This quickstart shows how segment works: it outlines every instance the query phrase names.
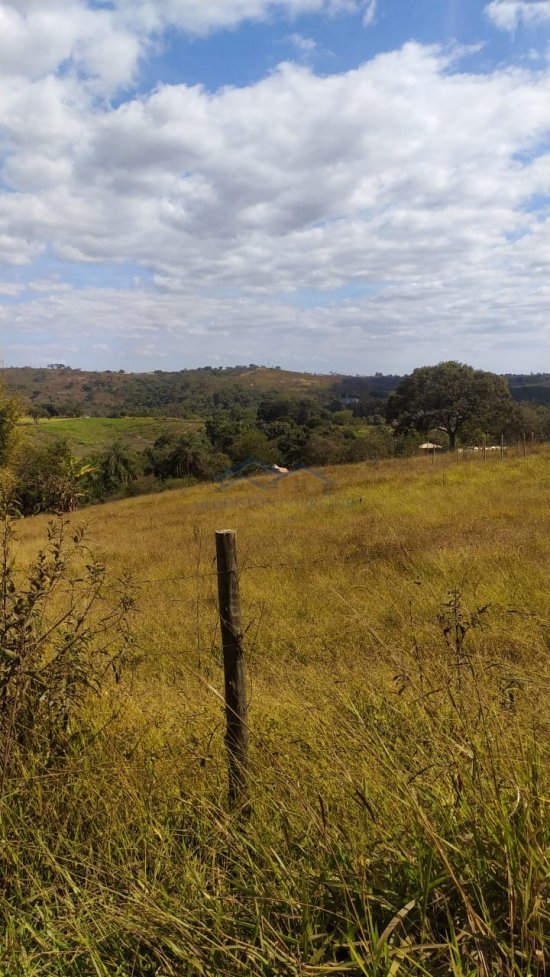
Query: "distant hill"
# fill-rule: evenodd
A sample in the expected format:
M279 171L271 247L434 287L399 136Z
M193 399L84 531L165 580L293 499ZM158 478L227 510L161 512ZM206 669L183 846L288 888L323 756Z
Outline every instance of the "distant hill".
M267 394L312 398L330 407L353 407L356 413L372 414L382 411L385 401L401 380L399 375L350 376L334 374L326 375L295 372L255 365L231 367L206 367L175 372L127 373L120 371L91 372L58 364L45 368L6 368L1 372L7 389L22 396L29 410L41 411L45 416L83 416L97 417L130 415L137 416L203 417L217 408L256 406ZM550 405L550 374L506 375L514 400Z
M7 389L20 395L30 408L40 409L48 416L62 415L115 416L123 414L183 417L202 416L217 408L229 407L237 403L241 406L255 406L268 394L313 398L325 404L340 400L358 400L365 396L385 397L400 378L350 377L293 372L252 365L224 368L207 367L176 372L155 371L151 373L91 372L59 365L51 368L5 368L2 373Z
M506 375L513 399L520 401L528 401L544 405L550 405L550 374L546 373L534 373L530 374Z

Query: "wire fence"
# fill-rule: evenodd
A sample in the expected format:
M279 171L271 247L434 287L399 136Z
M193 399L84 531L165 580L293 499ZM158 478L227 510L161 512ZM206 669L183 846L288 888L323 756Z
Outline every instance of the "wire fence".
M240 578L245 573L258 570L301 569L305 567L322 565L327 567L336 564L344 564L357 561L357 555L351 555L346 557L337 558L331 557L330 560L323 558L289 562L240 564L238 573ZM139 579L138 586L145 585L155 586L170 583L192 580L209 579L218 577L221 573L216 569L203 572L196 571L188 574L184 574L161 578Z

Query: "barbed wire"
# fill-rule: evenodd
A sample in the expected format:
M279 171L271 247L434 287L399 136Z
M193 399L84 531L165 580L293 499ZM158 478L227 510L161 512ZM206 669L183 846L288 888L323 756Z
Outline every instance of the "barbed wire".
M296 561L290 562L243 564L238 567L237 572L240 578L246 572L256 570L293 569L300 569L305 566L328 565L353 562L357 560L356 554L347 557L333 558L322 558L311 560ZM203 579L216 577L227 572L215 569L205 572L196 572L162 578L140 579L136 581L138 586L145 585L156 585L168 583L176 583L181 581Z

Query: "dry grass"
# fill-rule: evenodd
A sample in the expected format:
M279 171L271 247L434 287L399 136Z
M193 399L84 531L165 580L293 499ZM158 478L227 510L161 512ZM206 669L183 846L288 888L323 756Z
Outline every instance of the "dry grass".
M140 590L136 628L141 664L128 683L108 689L94 706L98 719L116 713L104 732L84 751L38 779L32 771L4 802L3 840L7 878L3 972L28 977L42 975L306 975L542 975L548 972L549 727L548 658L550 614L550 482L547 453L526 459L468 461L416 459L325 470L330 486L307 472L279 482L190 489L120 502L78 514L113 574L132 569ZM237 529L249 668L253 816L245 824L226 813L221 664L213 567L214 530ZM46 520L37 517L20 526L18 559L25 561L43 535Z

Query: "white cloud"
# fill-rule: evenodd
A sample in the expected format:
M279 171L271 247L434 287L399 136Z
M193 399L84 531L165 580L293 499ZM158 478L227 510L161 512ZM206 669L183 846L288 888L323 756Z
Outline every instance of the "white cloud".
M0 295L11 297L15 297L19 295L25 291L25 286L17 283L7 282L0 282Z
M26 0L2 0L0 7L0 75L36 80L45 77L63 67L65 73L72 71L87 77L91 89L107 96L121 86L128 84L134 76L140 55L146 50L148 39L138 25L125 23L116 10L92 8L83 0L48 0L47 4Z
M46 293L65 292L69 291L73 288L69 283L58 280L54 278L46 278L44 279L38 279L31 281L28 285L28 289L33 292Z
M389 350L395 358L412 335L420 358L422 348L466 358L476 349L481 358L500 335L509 347L518 328L549 343L550 217L543 204L550 194L550 71L504 68L485 75L456 71L452 60L437 49L411 44L340 75L319 77L303 66L287 63L253 86L208 93L200 87L162 85L153 92L130 97L116 108L95 97L130 75L149 34L170 20L188 30L207 30L205 18L263 16L281 9L337 10L342 4L311 0L275 5L262 0L201 4L163 0L135 4L135 30L130 29L126 0L111 9L91 11L82 0L50 0L48 12L68 21L58 37L41 15L43 3L3 0L10 41L0 38L0 63L6 75L0 88L0 186L0 261L23 267L42 254L67 262L128 267L128 288L67 287L62 280L31 269L32 300L0 307L0 334L16 327L20 335L48 335L63 347L79 325L81 350L121 342L129 355L134 343L143 351L157 344L174 359L183 347L208 362L213 345L221 359L263 360L262 349L278 350L286 362L316 362L324 345L327 359L364 357L365 369L373 349ZM128 53L114 71L111 44L125 46ZM51 68L58 57L73 59L71 69L56 75ZM32 64L29 36L39 52ZM41 51L49 36L58 48ZM152 285L144 288L135 266ZM83 79L75 65L88 65Z
M244 21L263 21L281 16L292 18L302 14L333 15L358 12L366 5L367 15L375 0L209 0L199 3L195 0L114 0L106 7L94 7L86 0L32 0L0 0L0 76L19 76L33 80L42 78L62 67L86 78L89 88L96 93L107 97L134 81L140 59L150 50L154 39L171 27L193 35L205 35L216 30L235 27Z
M310 55L317 50L317 42L312 38L305 37L298 33L293 33L285 39L290 44L295 47L298 52L303 55Z
M370 26L374 23L376 19L378 0L367 0L364 11L363 17L363 21L366 26Z
M550 0L491 0L485 9L487 15L498 28L511 32L516 30L520 22L533 26L545 23L550 23Z
M332 15L360 11L365 3L370 4L373 0L210 0L200 3L195 0L114 0L115 9L126 22L141 24L148 32L160 31L168 25L176 26L190 33L203 34L215 29L233 27L246 20L264 20L278 15L293 16L322 13Z

